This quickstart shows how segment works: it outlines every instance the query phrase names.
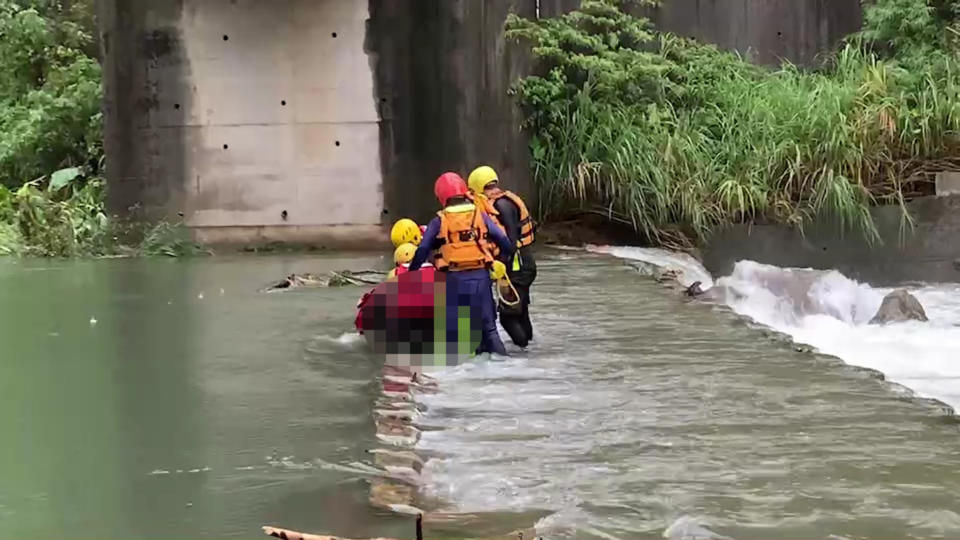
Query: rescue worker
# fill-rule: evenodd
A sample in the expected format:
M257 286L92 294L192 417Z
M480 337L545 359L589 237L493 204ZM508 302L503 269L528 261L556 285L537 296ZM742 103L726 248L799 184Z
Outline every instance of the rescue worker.
M409 271L409 265L412 260L416 250L416 246L412 243L402 243L396 249L393 258L395 266L388 275L389 280Z
M531 247L534 241L534 222L523 200L513 192L502 189L498 176L494 169L488 166L480 166L469 175L469 188L477 198L483 197L489 200L494 210L494 216L506 233L515 249L513 253L501 253L498 257L507 267L508 276L520 297L520 305L515 309L506 309L500 305L500 323L515 345L525 349L534 336L529 314L530 296L530 289L537 276L536 262Z
M397 221L393 226L390 234L393 245L396 248L405 243L410 243L416 246L420 243L422 234L422 229L412 220L408 218L404 218Z
M449 344L451 334L457 335L459 306L470 305L471 326L477 322L481 325L480 345L476 354L487 352L507 356L506 350L499 336L496 325L496 305L493 298L490 270L494 261L489 245L490 240L499 246L500 252L509 256L514 251L513 244L491 217L471 201L466 183L458 174L449 172L440 176L435 183L434 192L442 208L430 222L409 267L410 272L418 270L434 249L438 252L433 265L440 271L446 273L446 326Z

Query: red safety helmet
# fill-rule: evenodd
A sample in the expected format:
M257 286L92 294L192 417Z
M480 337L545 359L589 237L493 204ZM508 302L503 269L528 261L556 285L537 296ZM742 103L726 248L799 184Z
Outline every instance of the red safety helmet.
M456 173L448 172L440 176L436 181L434 189L435 195L442 206L446 206L449 199L458 196L466 196L468 193L468 188L461 176Z

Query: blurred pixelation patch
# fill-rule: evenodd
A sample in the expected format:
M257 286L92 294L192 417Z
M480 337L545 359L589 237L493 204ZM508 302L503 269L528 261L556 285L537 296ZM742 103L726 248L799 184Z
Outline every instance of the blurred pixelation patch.
M401 274L396 280L382 283L376 287L361 301L358 325L375 353L385 355L389 364L402 367L434 366L439 367L457 365L473 356L480 343L480 323L473 306L456 294L448 295L446 274L425 268L419 271Z

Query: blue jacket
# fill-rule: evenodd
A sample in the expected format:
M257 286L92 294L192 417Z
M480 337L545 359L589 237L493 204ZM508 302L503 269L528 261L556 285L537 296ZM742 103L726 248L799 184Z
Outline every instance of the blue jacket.
M429 223L419 246L409 267L409 270L414 271L419 269L427 259L431 252L437 249L442 245L438 235L440 231L440 221L439 217L434 217ZM515 248L502 228L491 219L490 216L484 213L482 217L487 228L491 239L497 244L500 249L502 257L506 256L508 261L510 255L512 255Z

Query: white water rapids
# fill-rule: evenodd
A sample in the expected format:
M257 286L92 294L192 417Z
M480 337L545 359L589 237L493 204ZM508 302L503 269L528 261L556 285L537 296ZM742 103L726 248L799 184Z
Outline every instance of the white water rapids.
M792 337L796 342L813 346L822 353L835 356L852 365L874 369L921 396L940 400L956 409L960 407L960 284L932 284L906 288L923 304L930 322L909 322L880 326L867 324L877 312L884 296L891 292L893 288L876 288L856 282L836 271L779 268L750 261L737 262L732 274L715 281L720 293L718 299L738 313ZM590 247L590 251L643 262L658 267L681 270L679 281L686 286L698 280L704 283L704 290L714 285L708 272L689 256L656 249L602 246Z
M485 360L437 372L439 392L416 397L425 407L417 451L425 454L422 492L449 512L542 513L536 531L550 538L622 540L664 538L956 538L960 537L960 515L956 511L956 432L931 418L931 409L903 397L898 386L879 382L851 365L870 367L917 394L960 406L960 321L960 286L934 285L910 288L925 307L930 322L868 326L887 290L859 284L837 273L784 269L743 261L732 275L714 280L694 258L665 251L624 247L591 247L591 255L560 251L543 258L532 302L536 339L528 354L500 361ZM698 282L730 310L670 292L628 267L647 273L670 268L683 286ZM766 338L745 317L819 350L823 355L799 354L792 345ZM625 259L630 264L617 264L601 254Z

